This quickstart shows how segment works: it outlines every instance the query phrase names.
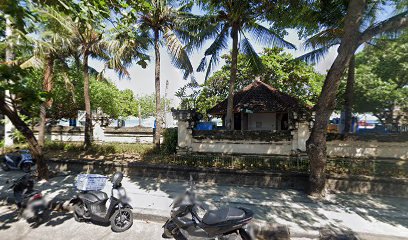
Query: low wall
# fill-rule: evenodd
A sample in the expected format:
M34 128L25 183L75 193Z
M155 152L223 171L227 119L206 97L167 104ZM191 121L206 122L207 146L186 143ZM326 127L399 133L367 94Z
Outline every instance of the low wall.
M290 155L292 148L291 141L285 141L270 143L266 142L246 141L231 141L225 140L221 141L213 140L201 140L201 141L193 139L191 146L191 151L195 152L204 153L212 153L235 154L249 154L272 155Z
M188 180L191 174L195 181L217 183L221 184L242 185L286 189L306 190L308 186L308 175L301 173L274 173L263 171L249 171L222 169L204 168L193 168L173 166L153 165L134 163L121 164L112 162L67 160L57 160L49 162L51 170L62 171L87 172L108 174L117 171L121 171L130 177L134 176L141 177L151 177L161 179L165 179ZM400 179L358 176L334 176L328 176L327 183L327 189L333 191L341 191L360 194L366 194L381 195L401 197L408 197L408 179Z
M374 158L397 159L408 159L408 142L376 142L354 141L340 141L336 140L327 142L327 152L328 156L334 158L338 157L355 158Z
M100 131L94 130L94 138L96 141L112 143L112 142L127 143L153 143L153 132L152 128L136 127L124 127L122 128L108 127L105 128L100 128ZM84 141L84 127L53 126L54 127L48 127L46 133L46 139L53 141L76 142L80 142ZM38 136L38 128L34 132L37 138Z

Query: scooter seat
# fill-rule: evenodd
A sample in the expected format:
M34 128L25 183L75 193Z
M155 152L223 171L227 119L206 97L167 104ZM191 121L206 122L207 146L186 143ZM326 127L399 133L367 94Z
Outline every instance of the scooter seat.
M93 203L94 202L104 201L108 199L108 197L106 193L101 191L86 191L88 192L80 193L78 195L79 198Z
M211 210L206 213L203 217L202 221L206 224L211 225L228 221L234 220L238 220L244 218L245 214L246 213L242 210L237 208L228 207L230 208L224 208L216 210Z

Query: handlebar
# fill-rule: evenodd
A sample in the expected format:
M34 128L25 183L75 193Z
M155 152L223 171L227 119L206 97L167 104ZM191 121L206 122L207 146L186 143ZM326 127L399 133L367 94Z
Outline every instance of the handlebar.
M23 181L24 178L27 178L27 181L32 180L32 176L29 172L28 174L26 174L15 180L13 180L11 186L7 189L11 189L15 186L20 182ZM8 179L6 183L7 183L7 184L11 182Z

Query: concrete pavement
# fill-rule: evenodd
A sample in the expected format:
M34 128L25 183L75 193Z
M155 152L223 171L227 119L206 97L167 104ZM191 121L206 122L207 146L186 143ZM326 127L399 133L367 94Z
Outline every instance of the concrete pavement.
M102 239L107 240L112 239L161 239L162 229L162 224L155 222L150 222L139 220L135 220L133 225L129 230L122 233L115 233L111 231L110 226L103 226L87 223L78 223L73 219L72 214L53 212L49 221L37 227L32 227L24 220L18 220L14 210L3 206L4 207L0 207L0 239L17 240L69 240L81 240Z
M263 188L212 184L208 183L199 183L195 186L198 199L208 209L227 205L248 207L254 211L256 220L261 223L275 223L287 225L293 238L319 238L323 234L331 233L364 239L408 239L408 203L407 199L344 194L330 194L322 201L316 201L301 192L290 190L282 190ZM124 179L123 184L126 189L137 218L152 221L157 221L160 226L169 215L172 199L177 195L185 191L188 186L188 181L173 181L129 176ZM69 174L53 178L48 182L41 182L37 185L46 195L49 200L54 201L66 200L72 197L76 192L73 186L74 176ZM2 200L6 196L4 183L5 179L15 178L22 173L14 172L0 172L0 190ZM111 185L108 181L104 191L110 194ZM107 231L111 231L108 226Z

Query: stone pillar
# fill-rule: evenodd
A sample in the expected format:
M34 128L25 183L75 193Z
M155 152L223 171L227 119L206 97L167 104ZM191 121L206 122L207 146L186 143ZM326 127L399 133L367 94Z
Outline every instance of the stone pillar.
M93 133L93 137L95 141L99 142L103 142L105 141L105 137L104 130L101 126L99 122L96 122L94 125Z
M177 125L178 127L178 146L177 153L185 153L189 151L191 147L192 143L192 131L189 127L189 123L187 121L179 120L178 121Z
M292 144L291 148L292 152L296 152L298 148L298 129L296 128L291 130L292 139L291 146Z
M296 128L291 131L292 137L293 135L292 142L292 151L297 151L299 150L303 152L304 151L306 151L306 142L308 139L310 135L309 124L307 121L301 121L296 123Z
M303 121L298 123L297 138L297 145L298 149L302 151L306 151L306 142L310 136L309 123L305 121Z

